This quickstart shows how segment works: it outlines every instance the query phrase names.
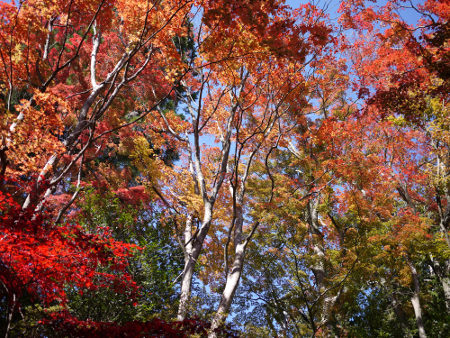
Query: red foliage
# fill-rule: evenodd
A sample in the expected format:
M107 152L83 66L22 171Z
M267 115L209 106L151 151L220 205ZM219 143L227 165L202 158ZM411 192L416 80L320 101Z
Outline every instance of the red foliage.
M137 186L135 187L125 188L121 188L116 191L117 196L124 202L128 204L140 205L138 204L143 203L149 202L150 198L150 196L145 191L145 187L143 186Z
M111 338L120 337L189 337L194 334L205 336L207 335L207 331L210 327L210 324L196 319L187 319L183 321L169 322L159 319L154 319L148 322L136 322L138 321L129 322L119 325L117 323L103 322L79 321L72 317L67 312L63 312L49 317L44 322L64 336L84 338L100 338L107 337ZM221 328L216 331L223 337L237 337L236 333L232 330L228 328Z
M118 290L136 290L136 285L125 271L127 264L126 258L131 255L136 246L119 242L113 239L107 228L100 229L99 234L89 234L81 226L69 224L59 225L52 223L44 212L36 214L34 206L24 209L13 199L11 194L0 192L0 280L8 291L8 296L14 295L19 297L25 293L45 305L57 303L63 305L67 302L65 291L66 286L73 286L80 290L102 287L113 287ZM98 271L101 266L108 267L108 273Z
M20 299L21 296L28 295L45 306L57 304L64 306L68 301L65 290L68 285L80 291L88 289L92 290L103 287L112 287L117 292L137 292L137 287L126 270L128 258L137 247L114 240L107 228L98 229L97 234L87 233L81 226L68 224L60 225L54 224L49 216L43 212L36 214L34 204L24 210L11 194L0 191L0 280L7 290L9 299ZM144 337L153 336L176 337L187 337L193 334L207 335L210 324L192 319L176 322L167 322L157 319L147 322L128 322L121 325L111 322L82 321L73 316L67 309L57 312L47 313L41 323L60 335L71 337ZM125 198L129 192L136 198L136 194L145 201L143 190L138 187L123 191ZM221 328L220 335L228 337L237 336L229 328ZM7 185L21 188L21 182L8 180ZM31 188L24 189L37 196L43 191L35 191ZM100 272L100 267L108 267L109 273ZM43 190L46 184L41 184ZM31 200L39 200L35 197ZM18 307L14 304L13 309Z

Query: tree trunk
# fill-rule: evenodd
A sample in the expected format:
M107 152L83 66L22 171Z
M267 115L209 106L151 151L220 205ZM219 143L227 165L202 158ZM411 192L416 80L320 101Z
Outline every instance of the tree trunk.
M184 256L185 264L182 277L181 286L181 290L180 301L178 310L177 319L181 321L184 320L188 311L187 305L190 297L191 291L191 282L195 266L195 262L192 258L193 249L192 240L192 229L193 215L188 215L185 226L184 237Z
M446 307L448 312L450 313L450 260L446 260L443 267L442 267L436 259L430 254L429 257L431 261L433 270L434 272L437 276L442 286L444 293Z
M450 314L450 260L446 260L442 269L439 271L440 273L438 276L441 282L443 288L447 312L449 312Z
M317 289L320 294L324 292L326 288L325 281L326 274L325 267L325 253L323 241L323 235L320 228L318 208L319 204L319 196L317 196L308 202L308 220L309 230L313 245L314 258L314 262L311 267L312 270L315 277L316 285ZM334 305L338 297L331 295L327 296L323 294L324 299L322 305L320 323L321 327L327 326L329 319L331 309Z
M8 338L9 336L9 332L11 328L12 321L14 313L15 313L15 309L17 302L16 296L14 292L12 295L12 297L11 304L8 304L7 311L7 322L5 330L5 338Z
M407 262L410 268L412 275L414 288L413 295L411 298L411 302L413 306L419 335L420 338L426 338L427 336L425 332L422 316L422 310L419 296L420 294L420 288L418 275L415 267L412 262L408 258Z
M231 269L227 276L226 283L217 311L213 319L210 332L208 337L213 338L217 337L217 335L214 331L224 323L228 315L229 310L233 300L235 292L239 284L239 281L241 276L244 263L246 248L248 241L243 239L242 229L243 227L243 217L242 200L240 200L236 208L235 229L234 241L235 247L235 254L233 264Z
M195 265L195 261L192 259L190 259L185 266L182 278L181 285L181 291L180 302L178 310L177 320L181 321L185 319L188 312L188 304L190 297L191 293L191 289L192 279L194 271Z
M445 297L445 301L448 314L449 312L450 314L450 278L448 274L444 277L442 279L442 284L444 292Z
M222 294L221 300L219 304L218 309L213 319L211 327L211 331L208 337L212 338L217 336L214 331L222 325L225 321L228 315L229 310L233 300L235 292L238 286L244 263L245 251L245 243L241 243L236 247L235 254L235 259L231 270L227 277L225 288Z
M391 301L393 309L397 319L399 322L403 333L407 332L408 327L406 323L407 323L407 320L405 319L405 315L397 299L396 293L395 289L392 289L389 297Z
M201 227L193 237L192 232L192 227L193 217L190 215L186 221L184 237L185 243L184 254L185 252L185 265L182 276L180 302L178 310L177 319L181 321L185 319L188 313L188 303L190 298L192 283L192 279L196 263L202 248L204 240L211 224L213 204L206 201L205 206L204 215Z

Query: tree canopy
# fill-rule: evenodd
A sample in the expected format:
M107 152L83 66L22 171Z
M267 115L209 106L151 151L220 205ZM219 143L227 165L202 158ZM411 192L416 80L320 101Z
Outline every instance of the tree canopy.
M24 0L0 3L0 326L5 337L199 336L218 337L249 336L317 337L342 336L447 337L450 333L450 229L449 2L434 0L307 2L298 5L282 0Z

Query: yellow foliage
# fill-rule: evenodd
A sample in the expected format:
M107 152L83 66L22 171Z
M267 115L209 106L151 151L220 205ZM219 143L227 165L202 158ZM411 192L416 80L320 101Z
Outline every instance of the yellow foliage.
M64 152L65 148L59 139L64 127L61 117L61 113L66 113L68 108L64 100L50 93L43 93L36 91L33 96L32 100L22 100L20 105L15 106L19 114L15 120L16 126L10 130L6 129L2 131L2 137L7 140L8 154L7 154L10 164L7 169L8 172L16 174L26 174L38 171L43 168L50 156ZM18 117L22 114L23 118Z
M133 147L130 152L130 157L133 161L133 163L144 176L150 181L154 183L160 177L160 172L158 168L160 165L157 158L154 153L154 152L146 138L142 136L140 136L133 139Z

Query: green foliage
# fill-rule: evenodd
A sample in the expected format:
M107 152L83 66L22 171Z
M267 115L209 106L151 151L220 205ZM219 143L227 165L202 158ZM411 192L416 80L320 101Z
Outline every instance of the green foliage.
M138 245L141 249L136 251L133 257L129 261L128 271L139 287L139 295L134 298L130 295L116 293L112 290L100 289L80 294L78 290L74 290L69 306L72 313L76 314L78 318L105 321L125 322L134 320L145 321L155 317L167 319L173 319L176 314L178 295L174 282L182 269L182 252L172 238L170 223L163 225L159 220L159 215L149 210L143 211L139 207L127 205L112 194L100 195L88 190L85 194L84 202L81 206L83 211L79 214L81 223L93 232L99 226L104 225L111 228L115 237L125 242Z

